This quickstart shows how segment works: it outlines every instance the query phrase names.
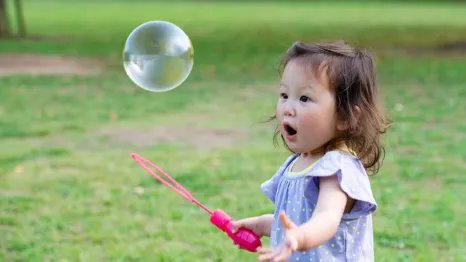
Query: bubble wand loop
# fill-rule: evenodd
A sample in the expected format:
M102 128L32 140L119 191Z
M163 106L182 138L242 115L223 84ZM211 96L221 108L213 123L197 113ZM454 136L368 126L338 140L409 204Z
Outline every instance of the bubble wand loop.
M212 211L199 202L183 187L161 169L153 164L147 160L135 154L131 154L132 158L144 169L163 184L187 200L196 204L207 212L212 215L213 213ZM145 166L142 162L143 162L148 165L167 178L170 182L174 184L177 188L174 187L163 179L157 175L153 173L150 169Z
M233 241L236 244L242 249L252 252L256 252L258 247L262 245L259 237L251 231L242 227L235 233L232 232L232 218L223 211L219 209L212 211L198 201L182 186L160 168L142 157L132 152L131 156L136 162L140 166L148 173L170 189L189 201L194 203L211 215L210 222L226 233ZM176 186L176 188L172 185L150 170L145 164L147 164L159 173L166 177L170 182Z

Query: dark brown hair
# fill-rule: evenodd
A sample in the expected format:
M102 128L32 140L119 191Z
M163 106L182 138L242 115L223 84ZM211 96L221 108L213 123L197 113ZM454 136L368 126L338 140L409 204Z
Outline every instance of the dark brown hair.
M372 55L368 52L354 48L342 41L323 43L308 43L296 42L287 51L281 61L279 71L280 76L289 62L296 59L300 60L304 66L310 67L316 77L324 70L328 77L330 87L335 94L336 111L340 119L348 121L348 128L345 136L337 138L325 144L321 149L324 153L335 148L338 142L344 141L350 150L354 151L363 164L365 168L375 174L380 170L385 154L385 150L381 142L380 135L386 132L390 124L382 113L378 99L374 61ZM353 111L356 105L362 110L358 120ZM273 137L276 144L278 135L284 140L277 127ZM277 117L273 115L269 120L273 120Z

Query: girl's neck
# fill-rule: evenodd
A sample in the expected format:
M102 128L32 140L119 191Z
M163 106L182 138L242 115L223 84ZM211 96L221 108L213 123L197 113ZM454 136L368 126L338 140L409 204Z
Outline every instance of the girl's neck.
M321 157L325 154L324 148L323 147L319 147L308 152L301 153L299 157L313 159L317 159ZM348 149L346 143L342 140L338 140L340 141L336 141L332 147L331 150L346 150Z
M319 148L308 152L300 153L298 158L296 162L293 166L291 171L294 172L299 172L307 168L311 165L312 165L321 159L325 153L322 148ZM346 151L349 149L348 148L344 142L345 141L339 141L334 144L334 145L331 150L339 150Z
M314 152L313 151L309 152L301 153L299 157L302 159L316 160L320 158L324 155L323 153L319 151L320 152Z

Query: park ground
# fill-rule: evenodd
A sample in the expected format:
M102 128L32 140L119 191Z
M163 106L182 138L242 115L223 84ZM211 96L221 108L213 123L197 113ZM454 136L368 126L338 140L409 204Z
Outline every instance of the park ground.
M271 176L287 156L286 150L272 144L273 123L263 123L273 112L277 96L278 77L276 69L280 55L295 41L319 41L343 39L371 50L376 57L380 92L385 108L395 124L384 139L387 151L382 171L372 178L373 193L381 209L374 215L375 261L466 261L465 199L466 141L466 52L459 47L466 41L466 6L457 4L345 3L184 3L154 3L147 1L32 1L24 3L29 38L0 40L0 261L254 261L257 255L238 250L225 235L211 225L207 213L167 189L137 166L129 155L135 152L158 164L193 193L195 197L212 209L221 208L237 219L273 211L272 203L259 190L260 184ZM123 44L131 30L148 20L165 20L177 23L191 38L195 50L193 71L185 84L170 92L150 93L136 87L124 73L121 57Z

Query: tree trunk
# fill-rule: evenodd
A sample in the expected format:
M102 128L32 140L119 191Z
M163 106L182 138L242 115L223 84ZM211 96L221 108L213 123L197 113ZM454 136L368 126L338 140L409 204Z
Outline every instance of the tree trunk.
M17 18L18 32L19 36L23 37L26 35L26 31L24 17L23 11L22 2L21 0L15 0L16 18Z
M0 37L10 36L10 27L7 13L7 7L6 0L0 0Z

